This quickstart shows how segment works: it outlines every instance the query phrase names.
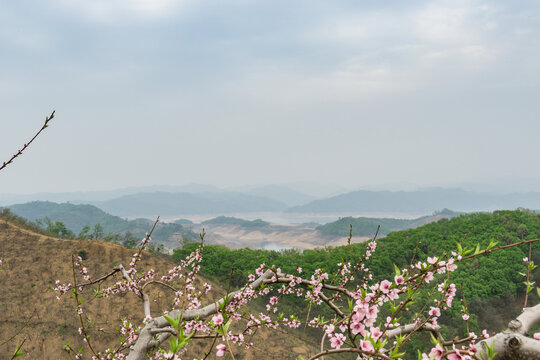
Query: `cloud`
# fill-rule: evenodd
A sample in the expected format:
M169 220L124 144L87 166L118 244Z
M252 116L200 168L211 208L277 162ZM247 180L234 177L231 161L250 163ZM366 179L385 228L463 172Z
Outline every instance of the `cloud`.
M90 1L86 0L54 0L56 5L61 8L98 22L121 22L127 19L136 20L158 20L172 16L178 13L179 10L184 7L189 0L94 0Z

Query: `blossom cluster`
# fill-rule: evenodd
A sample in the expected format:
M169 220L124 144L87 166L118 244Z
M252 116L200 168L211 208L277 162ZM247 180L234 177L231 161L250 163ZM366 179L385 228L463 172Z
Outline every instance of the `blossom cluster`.
M375 281L367 264L377 247L376 241L368 242L363 256L354 263L347 258L337 264L338 270L331 275L322 269L317 269L311 274L305 274L300 267L293 273L286 273L279 267L262 264L250 275L245 286L231 293L212 305L209 311L201 312L204 316L186 319L182 315L203 310L202 297L213 289L207 282L200 287L196 286L196 277L201 268L202 256L202 245L166 273L160 276L152 269L140 273L137 269L143 249L150 239L149 234L132 258L129 270L122 271L123 279L106 288L100 290L99 294L104 297L130 291L142 298L146 286L153 283L165 284L175 292L172 307L163 314L180 314L172 323L174 329L167 332L179 346L175 351L160 348L149 358L154 359L179 359L195 336L220 339L214 348L215 356L220 357L233 350L233 345L249 348L253 345L246 339L260 328L276 329L280 327L297 328L303 324L295 314L285 315L279 311L281 300L290 295L303 298L310 304L328 306L336 314L333 319L325 320L319 316L306 321L305 325L319 330L326 340L321 356L327 351L335 350L355 352L362 358L399 358L400 349L413 333L427 326L437 329L439 319L444 311L452 307L457 293L456 286L449 281L448 274L455 271L462 256L454 252L418 261L403 269L396 268L395 277ZM445 357L451 360L466 360L474 358L476 341L489 337L485 329L479 337L472 333L467 334L468 345L457 348L454 342L450 346L437 338L430 352L421 354L423 359L439 360ZM121 340L118 348L94 354L95 359L124 359L126 353L144 331L153 325L151 316L147 313L143 326L135 327L125 320L121 328ZM442 280L434 285L436 293L430 297L431 301L423 310L410 319L406 336L400 335L399 329L403 314L409 311L408 305L414 301L419 289L429 283L435 282L438 277ZM78 258L74 266L80 269L79 273L86 283L64 284L56 283L55 289L59 295L91 285L89 273ZM246 312L242 310L247 303L256 299L263 299L266 312ZM470 320L465 306L462 311L464 321ZM79 303L77 310L81 315L83 310ZM180 283L184 286L175 288Z

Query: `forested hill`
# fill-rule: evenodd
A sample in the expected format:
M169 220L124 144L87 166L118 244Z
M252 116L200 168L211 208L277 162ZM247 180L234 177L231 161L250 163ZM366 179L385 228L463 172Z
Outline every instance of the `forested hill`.
M82 237L91 237L97 239L103 239L122 243L127 234L131 242L142 239L152 226L154 220L146 219L127 220L111 215L92 205L82 205L67 203L60 204L46 201L38 201L8 206L12 213L31 221L37 221L47 218L56 226L56 222L61 222L67 232L55 234L63 236L72 231L74 236L78 234ZM155 244L161 244L169 248L175 248L179 245L178 241L184 238L196 239L199 237L189 229L177 223L161 223L157 225L152 237ZM48 227L45 222L42 227Z
M514 209L520 207L535 209L540 209L540 193L493 194L489 193L472 192L459 189L437 189L432 189L413 191L374 191L360 190L320 200L316 200L301 206L292 207L288 211L296 213L333 213L337 214L344 213L380 212L395 213L428 213L445 208L468 212L475 211L492 211L496 209Z
M540 238L540 215L526 210L516 210L462 215L449 220L445 219L413 229L391 232L384 238L378 240L378 247L368 265L376 280L394 277L394 264L401 268L408 267L413 258L423 260L430 256L442 255L447 249L456 249L459 242L464 248L474 248L478 244L485 249L491 241L497 241L499 245L511 244L524 239ZM528 255L528 245L524 245L499 251L459 264L459 271L451 274L450 280L456 283L464 291L472 317L473 330L477 331L476 323L483 328L500 329L510 318L518 313L523 304L516 300L525 293L524 278L518 273L527 271L522 259ZM349 251L347 246L302 251L292 250L275 251L242 249L232 250L217 246L206 246L204 250L202 268L204 272L223 281L227 281L234 267L233 283L237 285L243 284L247 278L261 263L274 264L291 273L298 267L309 273L320 267L331 273L337 271L337 264L347 257L353 261L361 256L365 250L365 243L355 243L354 237ZM183 249L175 250L175 258L179 259L185 256L195 244L190 244ZM540 243L534 243L532 258L536 263L540 263ZM489 314L494 308L502 313L503 317L494 317ZM450 328L460 329L464 322L456 320ZM537 295L533 294L532 304L538 300ZM459 316L459 309L453 310ZM538 272L533 276L540 276Z
M31 221L35 221L47 217L54 221L60 221L64 223L69 230L79 233L85 225L92 227L96 224L100 224L106 232L123 232L129 229L129 222L117 216L113 216L94 206L90 205L80 205L69 203L58 203L46 201L36 201L27 203L12 205L8 207L12 212Z
M230 225L243 227L248 228L258 228L267 226L271 223L269 223L260 219L250 220L246 220L234 217L219 216L215 218L203 221L201 224L206 225Z
M348 236L352 227L352 234L358 236L373 236L379 227L379 235L385 235L393 231L403 230L413 228L424 225L428 223L440 220L444 218L449 219L461 214L444 208L444 210L437 212L432 215L420 217L415 219L374 218L362 217L345 217L333 222L316 227L323 235L333 235Z

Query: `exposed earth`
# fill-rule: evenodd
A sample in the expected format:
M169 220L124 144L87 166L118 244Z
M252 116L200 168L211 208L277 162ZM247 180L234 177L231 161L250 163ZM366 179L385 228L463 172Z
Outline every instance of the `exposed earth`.
M218 244L226 246L230 248L250 248L257 249L278 250L290 248L305 249L312 249L318 247L347 245L347 238L342 236L324 235L315 229L320 224L312 223L307 224L290 224L284 225L274 224L253 228L246 227L235 225L226 225L208 224L203 226L198 224L193 226L193 231L200 232L204 229L206 233L205 240L211 244ZM351 242L363 242L369 239L369 237L358 237L354 236Z

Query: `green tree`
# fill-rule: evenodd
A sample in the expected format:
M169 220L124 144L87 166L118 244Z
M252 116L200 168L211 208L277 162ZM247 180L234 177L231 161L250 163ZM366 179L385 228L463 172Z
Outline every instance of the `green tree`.
M529 233L528 228L525 224L520 224L517 229L517 233L520 238L521 239L523 240L528 234Z
M131 249L136 247L138 243L138 238L133 235L130 231L128 231L124 234L124 238L122 242L123 245Z
M39 219L37 223L44 224L47 233L51 236L66 238L73 238L75 234L70 230L66 227L64 223L59 221L54 222L48 217L44 217L41 222Z
M79 238L83 239L87 239L89 237L90 227L91 226L85 225L81 230L78 236Z
M102 226L98 223L99 224L95 224L94 227L91 237L93 239L102 239L104 236L104 231Z

